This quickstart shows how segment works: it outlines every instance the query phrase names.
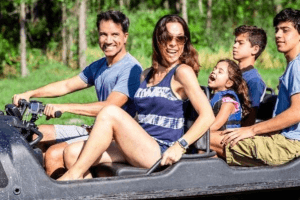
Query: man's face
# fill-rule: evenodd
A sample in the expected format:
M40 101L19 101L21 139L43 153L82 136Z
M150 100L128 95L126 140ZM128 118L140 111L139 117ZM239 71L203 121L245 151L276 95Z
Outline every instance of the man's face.
M292 22L282 22L278 24L275 29L275 38L278 51L284 53L284 54L288 54L293 51L297 51L297 46L299 46L300 40L300 35L296 29L295 28Z
M99 45L102 50L107 58L112 58L110 59L117 57L122 53L126 52L125 45L128 37L128 33L124 33L122 29L122 25L114 23L112 20L106 21L102 20L100 23L99 28Z
M251 44L249 40L248 33L243 33L245 34L241 34L236 37L235 40L233 47L233 58L239 62L246 58L248 58L253 55L255 48L251 46Z

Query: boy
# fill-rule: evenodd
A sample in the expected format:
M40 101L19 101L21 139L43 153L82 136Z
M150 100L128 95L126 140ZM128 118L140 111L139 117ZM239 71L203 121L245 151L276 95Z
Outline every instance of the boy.
M106 56L94 62L83 70L80 74L70 79L50 84L44 87L38 89L14 96L14 102L17 106L19 98L28 100L32 97L51 97L60 96L95 85L97 96L99 101L87 104L48 104L45 109L44 114L50 117L54 116L55 111L68 112L76 114L95 117L104 106L109 105L115 105L121 107L133 117L135 114L135 107L133 101L134 95L140 84L140 75L142 71L142 67L138 61L126 51L126 43L128 38L129 20L124 14L119 11L109 11L100 13L97 17L97 27L99 34L99 44L100 48ZM45 163L46 173L53 178L57 178L59 174L64 172L63 152L65 147L71 143L82 140L87 139L89 132L83 127L60 125L42 125L38 127L44 136L42 142L47 142L53 140L56 144L52 146L46 151L45 158Z
M233 165L253 166L266 165L278 165L286 163L300 155L300 115L299 111L300 107L300 32L300 10L294 10L289 8L283 10L275 16L273 23L276 31L275 38L278 51L284 54L287 61L287 67L284 73L280 78L279 92L272 119L246 127L235 129L229 129L224 131L218 136L213 138L213 148L221 156L226 158L228 164Z
M242 71L244 80L246 81L249 90L249 94L251 102L252 109L248 116L242 121L242 126L246 126L253 125L255 121L258 108L261 101L264 95L266 88L266 84L265 84L257 70L253 67L256 60L261 54L264 50L267 43L267 38L266 34L264 30L256 27L257 26L250 26L242 25L235 29L235 42L233 46L233 58L238 62L239 66Z

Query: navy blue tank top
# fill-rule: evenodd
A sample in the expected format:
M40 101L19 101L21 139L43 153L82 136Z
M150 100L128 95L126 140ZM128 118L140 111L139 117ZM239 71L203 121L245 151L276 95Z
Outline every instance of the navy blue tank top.
M171 88L171 80L177 69L179 65L178 65L171 69L161 82L156 85L147 88L147 84L153 73L153 69L151 69L144 81L141 84L139 88L135 94L134 99L138 115L138 121L145 131L153 137L158 142L165 145L170 146L181 137L184 133L184 114L185 110L188 100L185 101L177 98L174 94Z

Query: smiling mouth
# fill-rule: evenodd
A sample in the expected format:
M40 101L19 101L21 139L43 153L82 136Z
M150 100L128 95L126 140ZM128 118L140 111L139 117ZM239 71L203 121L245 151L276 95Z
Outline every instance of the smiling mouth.
M168 50L167 48L166 52L171 55L174 55L178 52L175 50Z
M111 50L115 48L115 46L109 46L105 45L103 49L105 50L103 51L110 50Z
M209 81L215 81L216 79L216 77L215 76L211 74L209 77Z

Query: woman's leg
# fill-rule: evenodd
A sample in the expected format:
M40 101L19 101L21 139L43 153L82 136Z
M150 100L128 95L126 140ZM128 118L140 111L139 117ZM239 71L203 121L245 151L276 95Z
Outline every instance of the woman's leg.
M121 162L126 162L126 160L123 154L118 147L118 145L113 141L107 150L96 160L92 166L96 165L100 163L104 163ZM66 168L69 169L74 165L81 153L86 143L86 141L78 141L80 142L73 143L67 146L64 151L64 163ZM84 174L84 178L93 178L89 170Z
M116 106L107 106L101 110L97 117L95 124L86 143L78 159L65 175L58 180L70 180L83 178L84 173L96 162L99 163L106 161L106 155L103 153L110 147L113 137L119 148L115 156L119 156L123 154L126 161L135 166L149 168L161 157L160 148L156 141L152 139L148 133L146 133L136 121L122 109ZM117 151L115 147L113 151Z

